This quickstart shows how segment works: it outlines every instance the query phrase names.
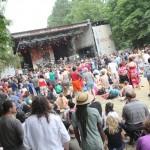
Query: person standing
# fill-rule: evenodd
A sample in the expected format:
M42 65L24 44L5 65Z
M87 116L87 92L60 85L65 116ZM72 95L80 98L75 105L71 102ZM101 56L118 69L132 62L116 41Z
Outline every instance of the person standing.
M76 97L76 101L77 107L76 105L77 110L72 115L72 124L74 128L75 136L77 140L79 145L82 149L83 150L103 150L104 148L103 144L104 140L104 133L102 129L101 122L102 120L99 113L97 109L89 107L88 106L89 103L94 100L94 96L88 93L82 92L80 92ZM81 135L81 138L80 140L80 136ZM79 133L80 131L80 135L79 135ZM102 141L103 139L103 143Z
M108 69L109 69L111 74L111 78L114 84L117 83L119 83L119 79L118 70L117 72L118 67L114 60L110 60L112 61L108 64Z
M37 95L40 94L40 88L38 84L38 79L37 75L34 75L34 77L31 81L33 84L36 91Z
M13 117L13 114L16 113L16 108L15 103L10 100L6 100L3 104L2 106L3 108L3 112L4 114L0 120L0 147L1 145L4 149L5 150L26 150L26 149L23 144L23 130L22 125L20 121Z
M76 67L73 67L72 70L74 72L70 73L71 80L72 78L72 83L74 91L75 92L83 91L82 90L81 83L81 79L82 77L77 70Z
M94 88L95 87L94 82L94 78L93 74L89 71L88 70L87 68L84 68L84 72L83 77L86 83L86 87L90 94L93 94L95 97L95 93Z
M147 78L149 85L149 95L148 95L150 98L150 58L148 58L148 62L144 67L144 74Z
M32 108L31 115L25 122L25 133L24 144L28 149L37 150L69 150L69 144L70 138L68 133L60 117L56 115L51 113L51 109L47 99L45 96L35 96L33 99L33 101L31 107Z
M118 72L119 74L120 84L122 84L126 81L129 81L127 74L127 72L126 67L121 64L119 64Z
M64 69L62 72L61 77L61 81L63 90L64 92L64 88L66 85L69 89L69 77L68 72Z
M150 57L149 53L145 50L144 53L143 58L145 65L148 61L148 60Z
M47 84L45 79L43 75L40 75L39 77L38 84L40 88L40 91L42 95L46 95L47 97L48 92L47 94L48 90L47 92Z
M104 73L106 72L105 71L101 71L101 75L102 74L100 78L101 84L103 89L104 88L106 90L108 90L109 86L110 87L108 75Z
M134 63L134 59L131 55L129 58L129 63L127 65L128 71L129 83L134 87L132 88L136 88L137 85L139 88L139 82L140 82L137 70L137 66L135 62Z
M56 76L54 72L53 73L52 69L50 69L49 78L50 82L54 87L56 83L55 79L56 77L54 76Z

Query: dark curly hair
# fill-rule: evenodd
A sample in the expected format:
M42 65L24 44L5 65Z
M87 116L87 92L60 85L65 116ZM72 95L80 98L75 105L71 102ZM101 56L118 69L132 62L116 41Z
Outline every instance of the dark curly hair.
M50 112L51 114L51 109L48 102L47 98L44 96L35 96L34 98L33 96L33 101L31 107L31 114L36 115L37 115L38 119L39 118L43 116L45 117L48 123L49 123L49 118L48 117Z
M149 118L145 120L143 124L143 127L146 132L150 134L150 118Z
M87 104L85 105L77 105L77 109L76 114L78 121L80 122L83 134L83 136L86 140L87 135L86 126L88 117L87 108Z

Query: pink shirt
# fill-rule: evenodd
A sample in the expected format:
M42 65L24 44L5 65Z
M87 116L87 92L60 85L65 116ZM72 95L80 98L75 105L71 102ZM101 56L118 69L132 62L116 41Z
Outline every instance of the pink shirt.
M123 76L125 76L127 73L126 67L121 67L118 69L118 73Z

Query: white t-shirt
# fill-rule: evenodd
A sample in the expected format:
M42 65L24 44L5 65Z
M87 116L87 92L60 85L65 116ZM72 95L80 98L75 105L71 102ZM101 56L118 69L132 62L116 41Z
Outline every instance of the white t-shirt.
M25 134L24 141L24 146L29 149L36 150L64 150L63 144L70 141L70 137L64 125L59 116L57 116L53 114L49 114L49 124L44 116L38 119L36 115L33 115L28 118L25 123L25 127L24 130Z
M114 112L109 112L107 115L105 114L102 115L102 119L104 124L103 130L105 130L107 128L106 123L108 115L109 116L111 116L117 119L119 119L119 116L117 112L113 111Z
M150 58L150 55L149 54L145 54L143 55L144 63L148 63L148 58Z
M48 72L46 73L45 74L46 78L49 79L49 72Z
M97 74L100 75L100 72L99 71L95 69L93 72L93 74Z
M117 71L118 66L117 65L115 62L112 62L108 64L108 67L111 71L111 73L116 73Z
M110 113L109 111L108 116L111 116L117 119L119 119L119 116L117 112L113 111L111 112Z

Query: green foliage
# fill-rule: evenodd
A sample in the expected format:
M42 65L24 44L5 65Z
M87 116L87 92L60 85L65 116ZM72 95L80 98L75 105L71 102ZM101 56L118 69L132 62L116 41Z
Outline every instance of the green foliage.
M94 21L101 20L103 18L102 13L103 15L102 10L102 2L101 4L100 0L74 0L73 5L72 3L72 8L70 16L70 20L73 22L80 22L87 21L87 19L91 19L89 20Z
M3 10L4 9L2 5L0 5L0 71L1 71L7 67L10 66L15 67L19 67L20 65L21 58L17 55L14 55L13 52L12 48L13 44L9 30L7 28L8 25L10 25L10 20L7 20L4 15Z
M10 66L14 67L15 68L20 68L22 59L19 55L15 55L11 52L13 51L1 51L0 54L0 71L1 71L6 68Z
M48 21L48 26L51 26L66 25L68 24L80 22L87 21L87 19L90 19L92 21L101 20L102 18L102 2L101 4L100 0L75 0L71 1L65 0L57 0L53 9L53 11L51 15L49 16Z
M48 26L53 26L64 25L79 22L87 21L88 18L92 21L102 20L106 20L111 23L112 31L112 36L115 42L118 49L130 47L140 47L144 45L149 43L150 35L150 1L148 0L108 0L105 4L100 2L100 0L72 0L72 2L71 2L67 0L56 0L55 6L54 6L53 10L52 15L49 16L48 22Z
M12 44L11 37L10 39L10 34L7 28L8 25L10 25L10 21L6 19L3 13L3 9L4 8L0 7L0 50L6 50L8 46L11 46Z
M123 47L140 47L149 42L150 34L150 9L149 0L138 0L134 1L128 0L109 0L104 9L105 14L105 18L110 21L111 27L112 25L113 37L118 47L118 49L119 49Z
M48 18L48 26L51 27L56 26L63 25L67 24L67 20L66 18L68 14L70 14L72 2L71 2L67 0L56 0L52 13Z

